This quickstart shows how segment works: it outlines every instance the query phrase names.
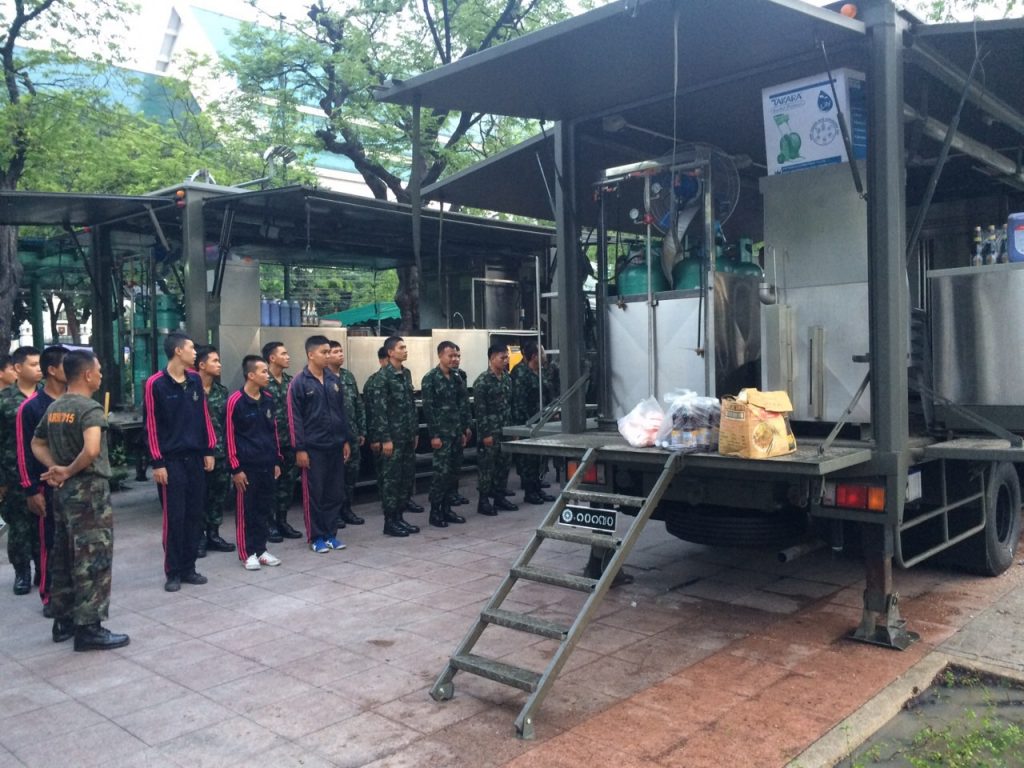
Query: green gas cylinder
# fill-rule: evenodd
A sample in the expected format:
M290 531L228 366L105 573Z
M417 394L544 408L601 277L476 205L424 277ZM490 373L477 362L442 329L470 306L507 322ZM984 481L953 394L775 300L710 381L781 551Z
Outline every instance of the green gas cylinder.
M648 282L647 265L645 261L634 261L621 270L617 278L618 294L621 296L647 294L648 290ZM654 292L667 291L670 287L660 265L652 265L651 274L651 285Z
M673 269L673 285L675 290L688 290L699 289L701 282L702 261L697 258L686 258L676 263Z

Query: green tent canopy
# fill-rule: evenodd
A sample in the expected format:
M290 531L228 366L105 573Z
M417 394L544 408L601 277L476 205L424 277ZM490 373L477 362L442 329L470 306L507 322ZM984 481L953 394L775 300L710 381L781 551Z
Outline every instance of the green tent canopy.
M323 316L323 319L336 320L340 321L346 326L350 326L368 322L375 322L401 318L401 313L397 304L392 301L378 301Z

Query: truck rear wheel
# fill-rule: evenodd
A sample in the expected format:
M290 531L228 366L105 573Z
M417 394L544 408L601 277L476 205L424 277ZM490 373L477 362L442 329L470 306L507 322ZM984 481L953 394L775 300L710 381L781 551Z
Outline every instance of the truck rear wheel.
M996 576L1007 570L1014 561L1021 533L1021 489L1019 477L1012 462L992 463L986 483L986 528L966 543L963 564L970 570L983 575Z
M681 539L695 543L713 546L748 548L777 548L789 546L803 539L808 529L808 519L806 513L796 509L786 509L774 514L722 507L680 504L661 503L667 532Z

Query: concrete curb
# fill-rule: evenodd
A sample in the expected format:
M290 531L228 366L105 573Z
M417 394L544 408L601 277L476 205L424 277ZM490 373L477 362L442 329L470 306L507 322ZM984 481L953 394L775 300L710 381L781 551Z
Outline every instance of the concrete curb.
M864 704L854 713L835 726L788 764L786 768L830 768L851 754L899 712L907 701L929 687L936 676L948 666L953 665L1009 679L1024 685L1024 673L972 658L957 656L936 651L929 654Z

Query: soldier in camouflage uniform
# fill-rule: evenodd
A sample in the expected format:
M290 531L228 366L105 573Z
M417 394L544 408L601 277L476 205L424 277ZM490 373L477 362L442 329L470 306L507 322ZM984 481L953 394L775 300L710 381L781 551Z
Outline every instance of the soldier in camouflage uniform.
M74 637L74 651L107 650L129 645L129 636L110 632L100 624L108 616L113 548L113 519L109 487L110 469L106 436L107 422L101 406L92 397L102 384L102 373L99 361L90 350L75 350L65 355L63 364L68 386L67 393L51 404L37 427L32 443L33 454L48 469L42 476L54 489L55 530L52 566L51 604L54 617L51 639L59 643Z
M522 345L523 359L511 372L513 397L512 416L515 424L524 424L540 410L540 400L542 377L540 362L543 351L534 341L530 340ZM524 491L524 502L528 504L541 504L552 501L554 497L543 490L541 484L542 469L547 460L544 456L532 455L516 455L515 460ZM552 400L552 391L545 367L543 379L543 398L545 405Z
M366 418L364 404L359 392L357 383L353 374L343 367L345 360L345 352L340 342L331 339L328 367L340 380L344 395L346 417L356 439L350 446L350 456L345 465L345 499L342 506L339 528L344 528L346 524L363 525L365 520L353 512L352 507L356 483L359 477L361 465L361 451L366 439Z
M294 492L298 477L298 471L295 464L295 453L292 447L289 433L287 407L287 393L292 377L286 370L290 364L290 356L283 342L271 341L262 347L262 356L267 363L270 371L270 384L265 390L273 399L275 406L274 414L277 425L279 444L282 456L281 472L276 481L273 511L273 519L268 521L267 542L280 543L285 538L300 538L304 535L288 523L287 514L294 498Z
M452 365L456 355L456 345L450 341L442 341L437 346L439 364L423 377L421 386L424 417L432 450L432 475L429 495L430 503L430 524L439 527L447 527L449 523L464 523L465 519L451 510L448 497L451 491L455 466L455 450L464 447L470 434L470 426L467 417L468 394L464 379Z
M17 476L17 442L16 421L18 409L25 400L36 392L42 377L38 349L26 346L17 349L10 355L18 379L0 393L0 480L5 488L3 516L7 523L8 537L7 546L8 558L15 571L13 590L16 595L28 594L33 582L31 562L36 564L35 585L41 580L39 528L38 520L28 507L27 500Z
M512 425L511 396L511 379L506 370L509 356L506 344L492 344L488 350L488 369L479 375L473 385L474 406L478 446L477 454L479 489L478 513L492 517L499 511L512 511L519 508L507 500L504 495L510 466L510 456L502 451L500 445L503 427Z
M469 386L467 374L461 367L461 348L456 344L451 359L451 369L460 377L467 392L467 397L464 404L463 423L467 425L465 445L457 443L453 444L452 459L452 468L449 486L446 497L449 507L458 506L469 504L469 499L459 493L459 479L461 474L464 458L465 447L472 439L472 407L468 395Z
M12 384L17 380L17 374L15 370L9 354L0 354L0 392ZM0 533L2 533L6 525L5 510L5 500L6 489L5 478L6 474L3 466L0 466Z
M377 388L383 368L388 365L387 350L383 346L378 349L378 361L379 367L377 371L370 375L364 385L364 394L366 437L370 447L374 472L378 488L380 487L381 477L381 466L380 456L382 443L379 437L374 431L375 420L374 415L375 404L379 402Z
M214 452L214 470L206 475L205 509L206 513L205 528L199 539L197 558L206 557L207 549L222 552L235 552L235 545L228 542L220 536L219 529L222 522L224 505L231 482L225 459L225 412L228 390L220 383L221 363L218 350L212 345L200 345L196 351L196 368L202 381L207 400L207 405L216 437L216 446Z
M402 337L392 336L385 341L384 347L388 356L388 364L379 371L372 392L372 431L374 440L380 442L380 494L385 520L384 535L403 536L419 532L420 528L405 521L403 515L413 492L418 422L410 372L403 366L409 352Z

